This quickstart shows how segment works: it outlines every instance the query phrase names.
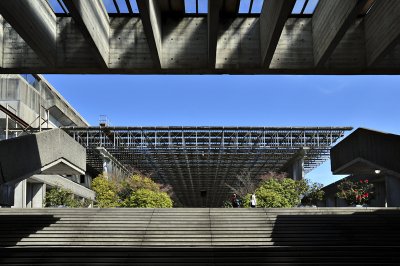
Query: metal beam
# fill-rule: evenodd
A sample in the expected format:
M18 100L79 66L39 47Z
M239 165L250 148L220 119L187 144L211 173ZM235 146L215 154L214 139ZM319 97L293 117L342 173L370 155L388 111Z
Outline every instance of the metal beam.
M367 65L372 66L391 51L400 41L400 1L392 0L375 1L375 2L371 10L367 15L365 19L365 23L367 58Z
M274 53L279 40L283 29L288 17L291 13L296 1L294 0L271 0L267 1L264 1L262 9L260 16L260 27L261 67L269 67Z
M85 0L63 0L75 22L77 24L96 56L97 61L104 67L108 68L109 52L110 19L102 1L98 0L89 1Z
M148 43L155 67L161 68L162 64L161 65L162 59L162 30L161 11L158 2L155 0L137 0L137 3L140 15L143 25L145 34L147 38Z
M208 64L210 68L215 68L216 58L216 53L218 36L219 28L219 21L220 13L222 5L222 0L208 0L208 55Z
M25 0L15 0L11 1L0 1L0 13L6 20L35 52L40 57L43 62L52 66L56 65L56 17L52 9L46 0L27 1Z
M314 13L312 22L313 34L314 63L316 67L323 66L330 57L341 40L351 25L355 23L357 16L362 10L365 7L367 0L320 0Z

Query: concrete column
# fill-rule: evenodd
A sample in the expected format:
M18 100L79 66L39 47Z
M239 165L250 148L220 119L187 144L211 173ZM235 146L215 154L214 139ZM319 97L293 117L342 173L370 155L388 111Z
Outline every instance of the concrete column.
M392 176L387 176L385 177L386 187L386 201L387 207L400 207L400 192L399 194L400 188L400 178Z
M299 158L294 159L292 164L290 168L290 172L289 174L292 179L296 180L300 180L304 179L305 175L304 170L304 159L303 157L299 157Z
M103 174L105 177L109 177L113 173L112 171L113 169L112 165L112 161L107 157L104 156L102 157L103 161Z
M44 206L46 191L46 184L40 183L32 183L32 194L31 207L34 208L43 208Z
M8 183L0 185L0 206L13 206L14 204L14 196L15 184L13 183Z
M27 188L27 180L22 180L24 181L19 182L15 185L14 196L14 208L26 208L26 204Z

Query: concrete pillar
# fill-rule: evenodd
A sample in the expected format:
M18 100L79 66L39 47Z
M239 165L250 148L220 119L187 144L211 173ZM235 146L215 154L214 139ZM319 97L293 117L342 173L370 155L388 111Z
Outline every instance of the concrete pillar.
M31 208L43 208L44 206L46 191L46 184L40 183L32 183L31 192L32 197L31 202Z
M103 161L103 175L106 177L108 177L113 174L112 163L112 159L111 161L108 157L104 156L102 157Z
M14 196L15 184L13 183L7 183L0 185L0 206L7 206L5 207L13 206L14 204Z
M392 176L387 176L385 177L386 185L386 201L387 207L400 207L400 192L399 194L400 188L400 178Z
M289 174L292 179L296 180L300 180L304 179L305 175L304 170L304 159L303 157L299 157L294 160L293 161L292 165L291 165Z
M27 188L27 180L22 180L24 181L19 182L15 185L14 196L14 208L26 208L26 204Z

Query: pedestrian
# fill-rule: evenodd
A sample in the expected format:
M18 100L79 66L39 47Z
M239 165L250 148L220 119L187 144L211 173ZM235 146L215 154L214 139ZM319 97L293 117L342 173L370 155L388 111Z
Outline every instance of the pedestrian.
M233 208L239 208L239 200L236 194L234 193L231 198L231 203Z
M251 196L251 199L250 204L251 208L255 208L256 206L256 196L254 192Z

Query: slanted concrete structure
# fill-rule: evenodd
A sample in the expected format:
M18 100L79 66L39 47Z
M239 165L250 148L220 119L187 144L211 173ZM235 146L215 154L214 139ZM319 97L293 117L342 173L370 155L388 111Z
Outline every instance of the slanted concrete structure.
M400 206L400 171L400 135L391 134L363 128L359 128L352 133L331 149L331 168L333 173L343 175L350 174L348 178L357 180L360 179L368 179L375 184L375 199L371 202L372 206L383 207L383 206L396 207ZM326 187L328 201L326 206L345 206L346 202L335 199L336 187L339 181Z
M86 168L86 150L63 131L59 129L53 129L33 134L32 134L6 140L0 141L0 185L5 185L8 196L9 186L13 186L19 182L37 174L50 175L84 175ZM27 190L23 184L16 186L16 190L25 189L26 193L21 193L22 197L21 201L25 201L23 197L28 193L32 194L31 201L42 202L39 198L44 198L45 189L43 189L43 184L32 185L32 190ZM10 200L4 202L0 202L1 205L10 203Z
M395 0L320 0L315 9L311 9L312 1L305 1L301 12L295 12L293 6L302 4L295 0L273 0L263 1L262 9L257 11L252 8L253 1L247 1L250 5L248 14L239 10L239 5L245 1L233 0L208 0L208 9L204 14L187 12L184 0L137 0L138 12L133 12L130 1L113 1L118 9L118 14L112 14L106 9L102 0L62 0L64 13L56 14L47 0L15 0L11 1L0 1L0 13L3 18L0 23L0 73L141 73L224 74L265 74L274 73L297 74L399 74L400 25L398 15L400 11L400 2ZM122 14L117 7L126 3L130 13Z
M69 190L77 197L89 199L94 199L94 192L90 190L91 177L90 172L86 173L85 151L82 157L70 155L78 163L78 167L62 156L64 145L68 144L71 139L61 132L55 137L53 133L45 132L46 137L38 137L43 140L38 144L35 135L26 135L44 129L48 129L71 125L87 126L88 124L79 114L41 75L0 75L0 140L8 140L2 143L2 152L8 152L4 148L5 143L16 143L13 149L14 154L6 154L7 162L2 161L7 169L12 171L7 173L8 178L12 179L1 185L0 205L27 208L43 207L43 197L46 191L53 187L61 187ZM37 145L43 150L39 152L49 155L54 155L58 158L46 157L47 162L42 165L43 161L38 162L37 157L31 155L37 151ZM72 139L72 147L79 146ZM67 137L66 143L60 136ZM82 155L82 146L78 153ZM22 166L31 165L31 168ZM11 167L18 165L15 169ZM39 176L37 173L45 174ZM56 151L60 152L57 156ZM19 161L24 158L23 162Z

